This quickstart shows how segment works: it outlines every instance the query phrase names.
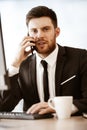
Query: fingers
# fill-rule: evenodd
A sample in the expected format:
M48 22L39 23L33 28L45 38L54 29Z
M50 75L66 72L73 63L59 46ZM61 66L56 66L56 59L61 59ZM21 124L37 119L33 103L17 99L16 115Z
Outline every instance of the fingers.
M35 42L34 38L27 36L26 37L25 36L19 46L19 51L26 56L27 55L31 53L32 51L31 50L31 46L35 46Z
M50 113L55 113L55 110L54 110L49 107L45 108L47 109L41 109L39 112L39 114L43 114Z
M42 102L35 104L31 106L32 107L28 109L27 112L28 113L33 113L31 114L35 113L44 114L52 112L54 112L54 110L49 107L47 102Z
M35 46L35 43L29 42L28 41L24 47L25 52L27 52L31 51L31 47Z
M31 106L32 107L28 109L27 113L36 113L40 111L40 109L48 107L48 104L45 102L40 102L42 103L38 103Z
M24 37L24 39L22 41L20 45L25 48L26 47L31 46L35 46L35 41L32 37L26 36L28 37Z
M28 109L27 113L35 113L39 112L42 108L44 108L48 107L48 104L45 102L40 102L42 103L38 103L31 106L32 107Z

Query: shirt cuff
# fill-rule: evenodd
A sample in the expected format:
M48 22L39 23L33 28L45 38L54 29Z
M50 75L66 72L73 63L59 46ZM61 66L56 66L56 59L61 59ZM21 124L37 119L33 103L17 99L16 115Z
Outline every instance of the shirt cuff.
M17 68L13 66L10 66L8 70L9 77L11 77L19 73L19 67Z

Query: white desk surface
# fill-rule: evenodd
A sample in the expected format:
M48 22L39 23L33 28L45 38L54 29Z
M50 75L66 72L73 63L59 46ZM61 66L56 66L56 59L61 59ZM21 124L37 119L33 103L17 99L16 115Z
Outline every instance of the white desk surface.
M34 120L15 120L11 119L13 120L5 119L1 119L0 122L0 130L87 130L87 119L86 119L81 116L76 116L78 117L72 117L69 119L63 120L59 120L55 118L46 119Z

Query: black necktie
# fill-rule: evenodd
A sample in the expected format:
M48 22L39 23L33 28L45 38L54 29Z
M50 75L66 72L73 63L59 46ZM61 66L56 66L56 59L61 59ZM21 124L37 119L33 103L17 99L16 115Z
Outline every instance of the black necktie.
M41 63L44 69L43 76L43 82L44 94L44 101L48 101L49 97L49 93L48 82L48 77L47 66L47 62L43 60L42 59Z

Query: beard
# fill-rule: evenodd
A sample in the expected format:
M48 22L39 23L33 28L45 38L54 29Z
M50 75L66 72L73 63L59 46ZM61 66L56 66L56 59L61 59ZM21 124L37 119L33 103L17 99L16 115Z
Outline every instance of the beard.
M56 47L56 41L55 36L54 38L50 40L50 42L46 40L42 40L42 39L38 41L40 42L37 42L36 47L36 51L40 54L44 55L48 55L53 52Z

